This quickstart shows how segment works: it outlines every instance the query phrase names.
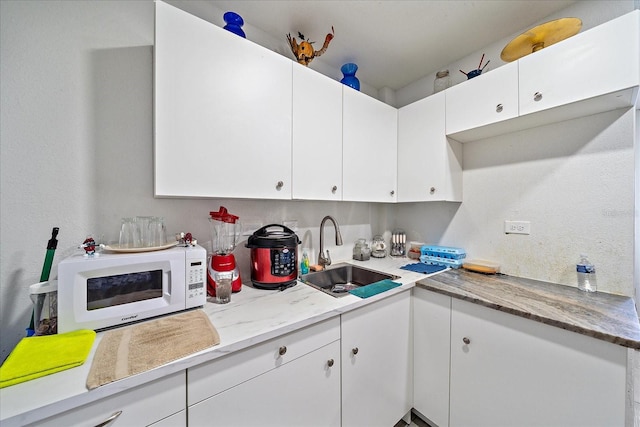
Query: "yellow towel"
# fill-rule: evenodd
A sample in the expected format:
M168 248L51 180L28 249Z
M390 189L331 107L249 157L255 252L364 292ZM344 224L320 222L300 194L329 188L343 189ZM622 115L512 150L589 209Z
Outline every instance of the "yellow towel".
M27 337L22 339L10 354L0 368L0 388L9 386L37 378L82 365L86 359L92 347L96 334L94 330L79 330L71 332L54 335Z

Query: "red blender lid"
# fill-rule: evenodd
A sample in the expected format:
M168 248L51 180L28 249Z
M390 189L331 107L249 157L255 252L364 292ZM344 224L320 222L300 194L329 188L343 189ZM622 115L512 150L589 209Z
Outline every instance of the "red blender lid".
M220 211L211 211L210 214L211 218L220 221L228 223L234 223L234 225L239 218L239 217L235 215L228 213L227 209L225 207L221 206L219 210Z

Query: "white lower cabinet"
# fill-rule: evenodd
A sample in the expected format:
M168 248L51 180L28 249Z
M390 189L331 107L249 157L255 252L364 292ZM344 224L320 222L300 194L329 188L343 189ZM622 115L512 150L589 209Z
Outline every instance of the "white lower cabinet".
M414 342L413 350L414 370L414 398L413 407L421 416L434 425L442 427L449 425L449 382L450 374L449 365L451 352L450 351L451 297L417 288L413 288L413 320Z
M185 372L181 371L149 383L71 410L30 425L35 426L67 427L76 426L99 426L120 427L157 425L158 426L169 425L173 427L186 426L185 408L186 392L186 385Z
M407 291L352 311L342 315L341 329L342 337L342 426L392 427L411 410L412 402L411 337L410 319L411 305L411 293Z
M151 427L172 427L187 426L187 410L185 409L172 415L157 422L152 424Z
M196 367L188 370L188 420L190 426L209 426L213 425L228 426L340 426L340 321L337 317L323 322Z
M415 319L432 319L435 327L443 328L445 332L421 335L417 323L415 340L416 390L414 406L420 413L440 426L559 426L625 426L627 348L450 297L434 296L430 291L415 289L416 301L428 301L424 306L420 303L414 304ZM447 425L443 406L447 398L442 376L434 375L438 368L450 373L449 404L449 421ZM451 300L450 323L450 361L444 360L447 322L446 317L447 299ZM423 312L428 307L437 307L441 315L432 316ZM423 369L420 364L441 364ZM436 337L432 347L428 341L430 336Z

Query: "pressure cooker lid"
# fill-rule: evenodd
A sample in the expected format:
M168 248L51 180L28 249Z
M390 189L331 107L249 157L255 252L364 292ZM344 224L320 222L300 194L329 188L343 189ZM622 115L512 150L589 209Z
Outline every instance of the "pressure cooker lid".
M250 248L270 248L293 247L301 243L297 235L292 230L285 226L278 224L270 224L259 229L250 236L245 247Z

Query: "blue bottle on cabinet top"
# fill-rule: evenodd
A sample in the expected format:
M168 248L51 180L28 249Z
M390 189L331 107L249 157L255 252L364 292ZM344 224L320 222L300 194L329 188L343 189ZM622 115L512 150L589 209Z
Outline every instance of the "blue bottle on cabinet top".
M243 18L239 15L234 12L229 11L223 15L223 19L227 24L223 28L244 38L246 38L245 34L241 27L244 23Z
M360 89L360 84L359 79L355 76L356 70L357 72L358 66L354 63L346 63L341 67L341 71L344 75L343 79L340 82L355 89L359 91Z

